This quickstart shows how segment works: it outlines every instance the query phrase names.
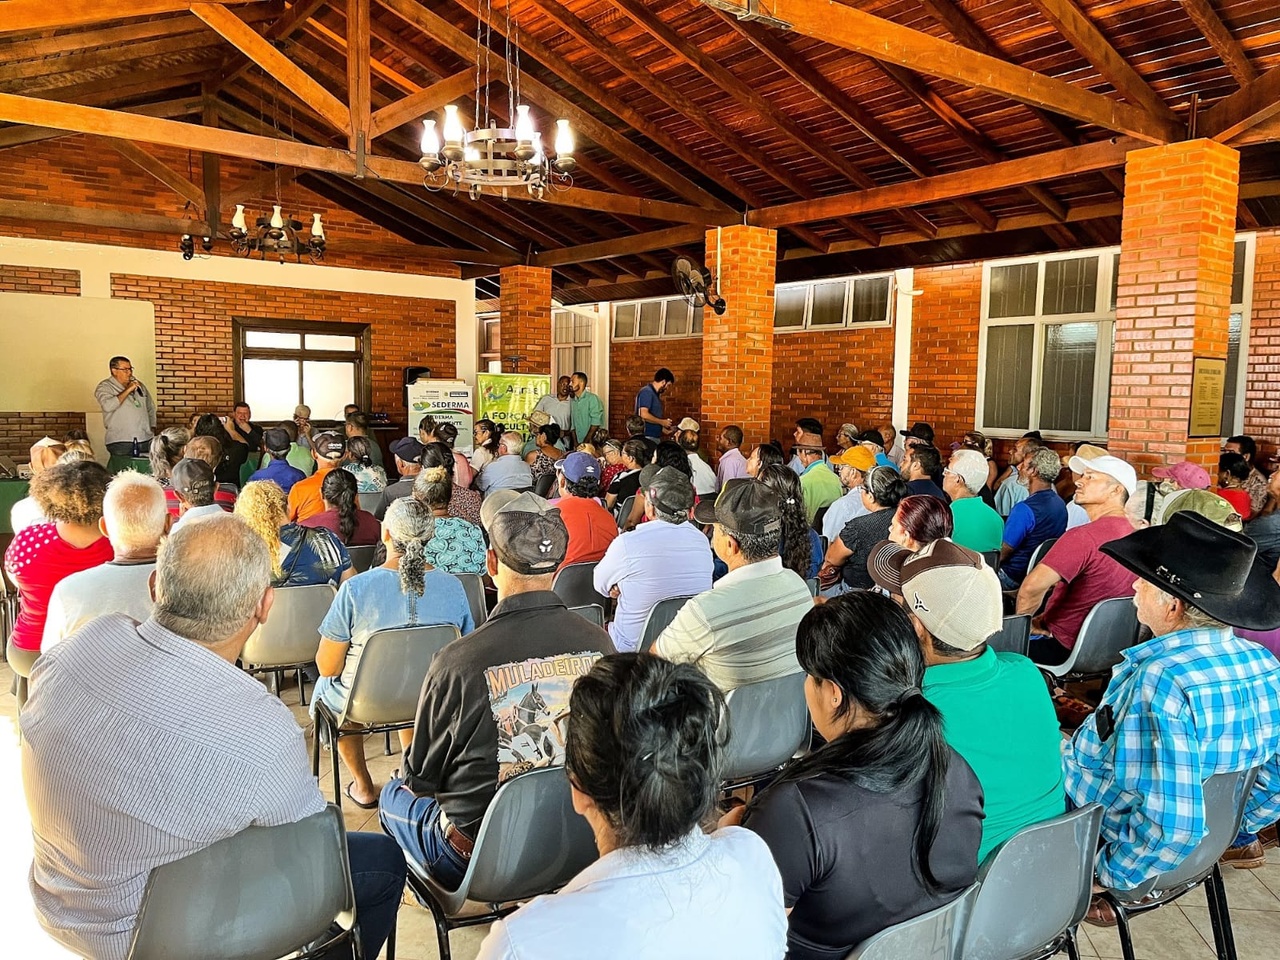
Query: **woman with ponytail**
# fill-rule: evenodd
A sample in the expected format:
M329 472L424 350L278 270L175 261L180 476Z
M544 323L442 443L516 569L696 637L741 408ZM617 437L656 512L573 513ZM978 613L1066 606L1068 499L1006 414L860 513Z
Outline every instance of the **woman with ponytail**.
M763 467L756 478L777 495L781 505L782 535L780 552L784 566L806 579L816 576L823 559L821 538L806 520L802 487L798 476L789 468L781 463Z
M785 903L789 911L789 960L837 960L877 932L946 904L975 880L982 829L982 790L969 765L946 744L941 713L922 695L925 661L909 618L894 601L872 592L853 592L814 607L799 624L796 655L806 674L805 697L814 726L826 743L792 764L744 810L731 811L720 823L740 822L767 842L782 874Z
M185 427L169 427L153 437L148 452L151 476L167 489L170 484L169 479L174 465L183 458L186 445L190 439L190 435Z
M368 437L357 435L346 438L346 449L341 464L343 469L353 475L357 482L357 492L362 493L380 493L387 485L387 478L383 467L375 463L371 454L371 441Z
M280 587L337 584L355 575L348 552L335 534L329 529L308 529L302 525L288 521L285 496L280 486L271 481L251 481L240 491L233 512L263 539L270 554L273 574L272 587Z
M321 642L315 659L321 675L314 692L312 714L315 702L322 699L337 715L344 709L359 660L368 637L377 630L436 624L453 624L464 636L475 627L465 592L459 579L434 569L426 560L425 546L434 534L434 521L429 510L412 497L395 500L388 506L380 532L386 551L385 562L342 583L320 628ZM340 738L338 751L353 779L345 793L361 809L374 809L378 803L379 788L373 783L364 758L363 737ZM401 730L401 745L407 748L413 731Z
M346 470L330 470L325 474L321 487L324 511L299 522L305 527L326 529L333 533L347 547L374 545L380 541L380 528L378 520L370 513L359 508L356 478Z
M737 957L779 960L786 952L786 923L778 874L766 845L748 831L731 826L706 835L701 826L716 804L724 741L722 693L696 668L642 653L606 655L575 683L570 699L565 740L565 766L575 811L588 821L601 857L554 895L537 898L506 919L494 923L479 952L479 960L591 960L606 955L616 960L644 957Z

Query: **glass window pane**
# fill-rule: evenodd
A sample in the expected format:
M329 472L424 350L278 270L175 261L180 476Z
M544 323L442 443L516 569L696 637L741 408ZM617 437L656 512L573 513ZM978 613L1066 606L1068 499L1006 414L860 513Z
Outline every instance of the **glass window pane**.
M555 346L554 351L553 378L557 379L561 376L571 376L574 371L573 365L573 346Z
M1045 293L1043 315L1092 313L1096 310L1098 259L1095 255L1088 257L1048 261L1045 265Z
M798 285L794 286L778 286L775 291L775 328L798 328L803 326L804 320L804 313L808 289L808 285Z
M245 346L251 348L290 349L301 349L301 335L294 333L284 333L255 330L245 330Z
M849 284L845 281L814 284L811 312L810 325L814 327L840 325L844 323L844 307L846 291Z
M1034 325L992 326L987 333L986 378L984 393L984 427L988 429L1001 428L1025 430L1029 428L1030 397L1034 339Z
M862 279L854 281L852 312L851 323L884 323L888 316L888 304L890 285L890 277Z
M1112 259L1112 274L1111 287L1110 308L1113 313L1116 309L1118 296L1118 286L1120 263L1120 253L1115 253Z
M705 308L699 308L692 310L692 316L691 333L695 335L701 335L703 332L704 314Z
M631 338L635 336L636 330L636 307L634 303L616 305L614 316L614 338Z
M688 334L690 307L689 303L683 299L674 299L667 302L665 322L665 336L684 336Z
M1243 425L1236 422L1236 405L1238 386L1242 322L1242 313L1233 310L1229 318L1229 337L1222 414L1222 428L1224 436L1235 435L1243 429Z
M552 314L552 323L553 343L557 344L571 342L572 338L573 316L567 311L557 311Z
M583 343L590 342L592 338L592 332L593 318L584 314L573 313L573 339L575 343Z
M589 346L578 346L573 349L573 367L571 372L577 371L590 372L592 365L592 348Z
M349 362L330 362L304 361L303 366L303 402L311 407L314 415L321 419L338 414L346 404L356 402L357 388L355 374L356 364Z
M255 419L264 422L292 419L293 409L299 402L298 360L288 360L244 359L243 364L244 398L251 408Z
M1041 389L1041 405L1039 428L1046 430L1087 432L1091 430L1098 327L1096 323L1071 323L1046 326Z
M661 330L661 320L664 306L662 301L648 301L640 304L638 336L643 337L658 337Z
M1038 263L1033 262L992 267L990 273L988 316L993 319L1035 315Z
M1231 304L1243 304L1244 292L1245 257L1247 244L1243 241L1238 241L1234 246Z
M486 320L484 328L485 352L496 354L500 352L501 346L501 325L500 320L495 319L493 320Z
M359 350L358 340L355 336L306 334L305 339L305 349L312 350L339 351L349 351L354 352Z

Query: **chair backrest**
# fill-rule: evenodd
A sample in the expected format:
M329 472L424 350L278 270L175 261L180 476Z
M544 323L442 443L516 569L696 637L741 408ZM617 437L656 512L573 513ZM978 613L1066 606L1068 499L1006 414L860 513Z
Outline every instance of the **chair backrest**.
M544 767L520 775L501 785L485 813L463 885L468 899L483 902L503 902L521 900L555 890L599 857L592 832L585 819L573 811L569 782L563 767Z
M999 568L1000 550L983 551L981 555L986 565L994 571L998 572Z
M593 579L597 562L592 561L568 564L558 571L552 583L552 590L570 607L598 604L603 611L609 607L609 600L595 590Z
M817 577L806 578L805 583L812 597L817 597L820 591L820 584Z
M472 573L457 573L452 574L460 580L464 588L474 623L477 628L487 620L487 601L483 581L480 575Z
M1010 960L1035 955L1081 921L1090 907L1094 863L1103 811L1099 804L1089 804L1062 816L1024 828L990 854L979 868L979 889L969 919L961 955L966 960Z
M1077 636L1077 641L1066 662L1059 667L1047 669L1058 676L1075 675L1105 675L1122 660L1122 652L1136 643L1139 627L1136 608L1131 597L1107 599L1096 604L1086 617Z
M895 925L873 936L858 946L847 956L846 960L959 960L963 936L977 891L976 883L948 904L922 915Z
M1031 621L1031 615L1013 615L1004 617L1001 631L988 639L988 645L996 651L1017 653L1026 656L1029 652Z
M638 651L645 652L650 650L658 637L671 623L679 611L692 596L681 596L660 600L649 611L638 647Z
M376 545L363 545L359 546L350 546L346 548L351 560L353 567L357 573L365 572L371 567L376 549Z
M1028 574L1038 564L1057 541L1058 538L1050 538L1043 541L1036 547L1031 556L1027 569Z
M380 505L382 501L382 492L366 492L357 494L358 508L370 513L374 513Z
M335 921L348 931L355 922L355 907L345 833L339 807L330 804L322 811L297 822L276 826L252 826L182 859L156 867L149 875L133 933L129 960L216 960L286 956L324 935Z
M555 485L557 480L556 471L548 471L537 478L534 484L534 493L541 497L547 497Z
M830 505L826 505L819 508L815 513L811 526L816 532L821 533L823 526L823 521Z
M767 772L784 764L809 742L811 725L804 694L805 673L798 672L783 677L744 685L729 692L726 697L729 729L729 737L722 776L725 780L736 780Z
M448 643L459 637L458 627L451 624L378 630L369 636L360 655L344 712L338 723L394 723L414 720L426 674L434 655Z
M570 607L571 612L575 613L602 628L604 627L605 621L604 609L597 604L589 604L578 606Z
M331 584L279 587L274 593L274 601L269 619L258 626L250 636L240 657L243 664L259 667L283 666L313 661L320 642L319 626L327 613L336 591Z
M623 529L634 505L635 497L633 494L621 501L617 509L617 519L619 530Z
M1206 834L1192 851L1177 867L1146 882L1133 891L1123 891L1121 899L1137 899L1156 890L1174 890L1185 885L1197 883L1209 874L1239 833L1246 802L1252 790L1257 770L1249 770L1221 773L1209 777L1202 785L1206 829Z

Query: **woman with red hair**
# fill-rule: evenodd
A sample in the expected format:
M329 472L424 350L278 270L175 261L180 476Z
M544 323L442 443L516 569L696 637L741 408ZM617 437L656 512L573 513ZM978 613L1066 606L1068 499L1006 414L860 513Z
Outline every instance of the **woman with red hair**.
M951 537L953 530L953 515L948 505L938 498L927 495L914 495L903 498L899 503L889 528L889 539L910 551L916 552L935 540Z

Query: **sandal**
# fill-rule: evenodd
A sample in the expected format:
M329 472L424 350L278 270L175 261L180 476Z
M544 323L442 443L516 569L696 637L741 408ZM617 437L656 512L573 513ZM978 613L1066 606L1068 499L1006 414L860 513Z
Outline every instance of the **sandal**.
M368 810L377 808L380 805L378 799L368 803L361 802L354 797L351 791L355 781L351 781L348 785L344 792L347 798L360 809Z
M1112 904L1100 895L1093 895L1089 909L1084 918L1085 922L1095 926L1104 927L1114 927L1118 925L1118 920Z

